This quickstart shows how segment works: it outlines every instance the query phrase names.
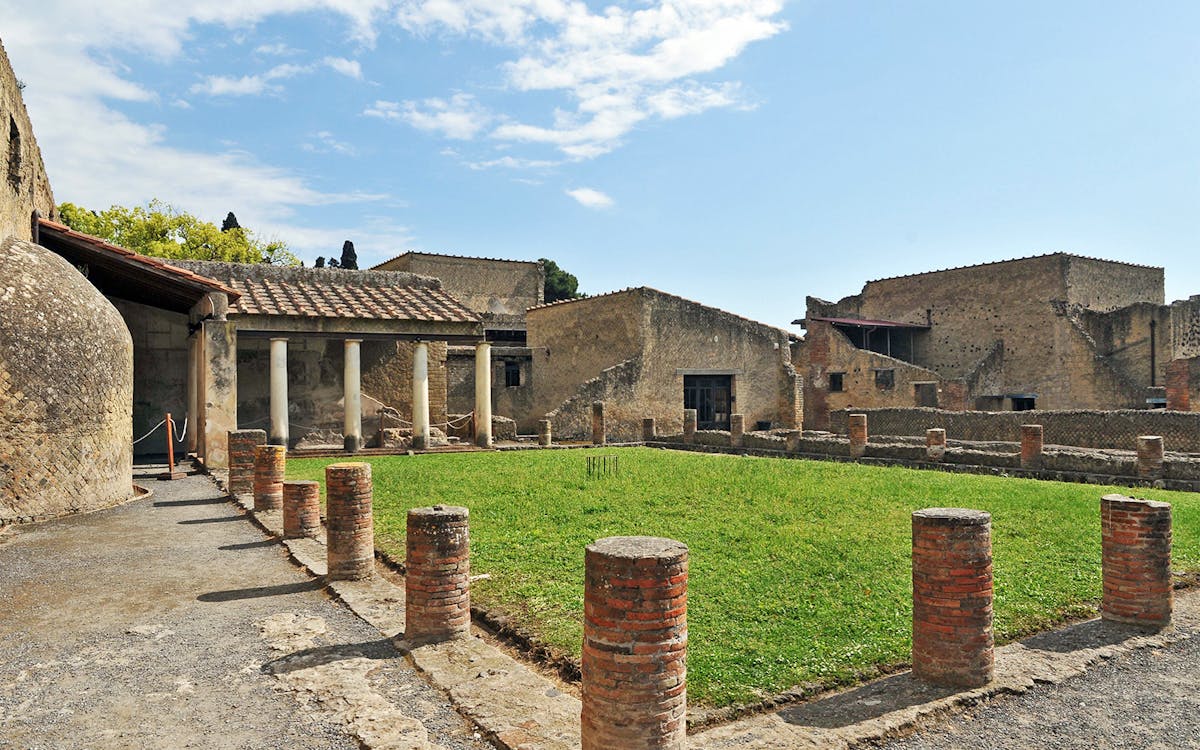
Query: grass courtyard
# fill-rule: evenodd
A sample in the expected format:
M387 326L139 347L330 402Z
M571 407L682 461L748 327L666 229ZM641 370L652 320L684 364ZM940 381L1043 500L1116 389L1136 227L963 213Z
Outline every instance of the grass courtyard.
M436 503L468 506L471 513L472 572L492 574L472 586L473 603L502 612L553 647L578 657L581 648L584 546L611 534L675 537L690 546L689 611L689 700L715 707L752 702L803 683L840 684L908 660L910 644L910 512L921 507L950 506L984 509L992 513L997 638L1006 641L1074 617L1094 614L1101 592L1099 496L1118 491L1174 504L1174 568L1200 571L1200 494L1126 489L838 463L735 457L634 448L604 451L621 457L619 475L588 480L584 458L600 451L578 450L373 457L376 545L403 560L406 509ZM288 479L324 479L324 466L338 459L289 460Z

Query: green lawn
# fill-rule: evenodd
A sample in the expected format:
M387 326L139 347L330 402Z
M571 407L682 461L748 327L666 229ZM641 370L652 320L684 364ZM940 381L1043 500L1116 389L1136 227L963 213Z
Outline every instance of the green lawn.
M690 546L689 615L689 698L713 706L751 702L806 682L843 683L908 660L910 644L910 512L931 505L979 508L993 513L997 638L1006 641L1072 617L1093 614L1100 595L1099 496L1117 488L834 463L681 453L639 448L607 451L620 456L620 475L590 480L585 477L585 450L478 453L373 458L376 545L403 559L406 509L436 503L466 505L471 511L472 571L492 575L472 588L474 603L506 613L552 646L578 657L582 641L583 548L594 539L614 535L656 535L679 539ZM1200 571L1200 495L1152 490L1135 493L1174 504L1175 569ZM288 461L288 478L323 479L323 467L335 459L307 459Z

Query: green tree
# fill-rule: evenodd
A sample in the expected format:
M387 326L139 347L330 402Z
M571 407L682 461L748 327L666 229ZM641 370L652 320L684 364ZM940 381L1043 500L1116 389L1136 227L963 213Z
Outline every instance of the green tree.
M219 227L155 199L146 205L129 208L115 205L104 211L92 211L71 203L61 203L58 208L61 221L74 230L95 236L135 252L155 257L298 266L299 261L281 240L262 241L243 227L233 225L224 231Z
M343 245L340 262L340 267L343 269L358 270L357 259L357 255L352 241L346 240Z
M586 296L585 294L578 292L578 278L562 269L552 260L542 258L538 260L543 264L545 274L544 297L546 303L569 299L578 299Z

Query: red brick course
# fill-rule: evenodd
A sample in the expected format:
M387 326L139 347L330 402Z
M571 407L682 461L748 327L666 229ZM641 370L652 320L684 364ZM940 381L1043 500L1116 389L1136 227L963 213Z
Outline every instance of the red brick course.
M1020 464L1022 468L1036 468L1041 465L1043 452L1043 426L1039 424L1025 424L1020 426Z
M951 508L930 508L914 512L912 518L913 631L913 676L934 684L969 688L982 686L991 680L994 666L993 609L993 589L990 514L982 511Z
M286 467L286 447L273 445L259 445L254 447L253 506L255 511L278 510L282 508L283 498L282 484L284 480Z
M685 544L669 539L645 537L610 537L587 546L585 558L585 615L582 666L582 702L581 729L583 750L682 750L686 745L686 678L688 550Z
M405 639L415 644L446 640L469 635L470 626L469 511L463 506L438 506L410 509L407 516L406 561L406 616Z
M849 453L852 458L860 458L865 454L868 436L867 414L848 414L848 425Z
M1152 436L1148 435L1137 437L1137 470L1140 477L1151 479L1161 478L1163 472L1164 442L1162 436Z
M253 492L255 457L255 447L266 443L267 437L265 430L256 429L252 430L228 431L229 480L228 485L229 493L234 496L248 495Z
M283 482L283 525L285 538L318 537L321 525L319 497L320 485L315 481L292 480Z
M1170 623L1173 605L1173 592L1170 569L1170 559L1172 540L1171 504L1111 494L1101 498L1103 590L1101 613L1104 619L1154 628L1164 627Z
M592 443L596 445L604 445L606 442L606 434L604 408L604 401L597 401L592 404Z
M926 456L928 461L935 462L939 462L943 460L946 452L946 431L942 428L931 428L926 431Z
M683 421L683 442L688 443L693 442L695 433L697 429L697 410L693 409L685 409Z
M1190 411L1190 393L1189 389L1190 371L1190 365L1188 359L1177 359L1168 363L1166 370L1165 386L1166 394L1166 410Z
M327 544L328 580L362 580L370 578L374 572L372 484L371 465L366 463L352 462L331 464L326 467L327 509Z

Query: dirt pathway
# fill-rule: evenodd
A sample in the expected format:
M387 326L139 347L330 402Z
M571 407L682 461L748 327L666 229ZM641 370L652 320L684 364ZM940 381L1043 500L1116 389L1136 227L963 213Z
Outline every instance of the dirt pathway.
M326 596L317 582L301 573L286 558L282 547L266 538L202 476L175 482L142 481L154 490L154 497L96 513L13 529L0 536L0 748L276 748L352 750L364 743L376 748L470 750L489 748L437 692L427 686L378 632Z

